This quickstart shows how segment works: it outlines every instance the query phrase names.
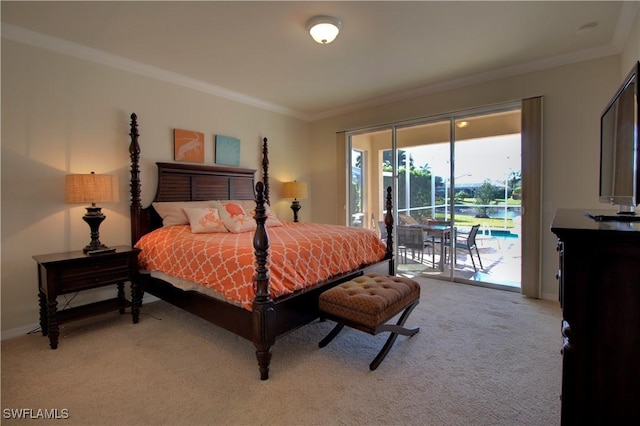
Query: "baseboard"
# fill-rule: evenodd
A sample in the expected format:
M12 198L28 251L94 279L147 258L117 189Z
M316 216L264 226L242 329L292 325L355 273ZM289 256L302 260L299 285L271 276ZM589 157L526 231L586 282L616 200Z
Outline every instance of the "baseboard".
M1 332L0 341L3 341L22 336L30 333L36 330L39 330L40 326L39 322L37 323L33 323L29 325L18 327ZM160 300L156 297L149 294L145 294L143 300L143 305L154 302Z
M39 329L40 327L39 323L33 323L33 324L12 329L4 331L2 331L0 340L4 341L10 339L28 334L33 331Z

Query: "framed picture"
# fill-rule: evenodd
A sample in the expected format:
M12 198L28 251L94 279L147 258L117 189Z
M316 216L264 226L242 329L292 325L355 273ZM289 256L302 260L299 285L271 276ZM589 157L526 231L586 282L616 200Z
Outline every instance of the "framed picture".
M191 162L204 163L204 133L194 131L178 129L174 129L174 160L177 161Z
M220 164L238 166L240 159L240 140L236 138L219 135L215 135L215 163Z

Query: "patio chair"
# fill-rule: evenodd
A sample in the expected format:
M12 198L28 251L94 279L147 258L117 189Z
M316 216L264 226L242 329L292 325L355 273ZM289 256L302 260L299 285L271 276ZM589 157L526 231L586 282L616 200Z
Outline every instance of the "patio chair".
M380 237L383 242L386 242L387 236L387 231L385 223L382 221L378 221L378 228L380 232Z
M476 249L475 250L477 256L481 270L483 267L478 249L476 243L476 236L480 227L480 223L472 226L470 232L467 234L463 234L461 233L456 236L456 250L463 250L468 251L470 257L475 271L477 272L477 268L474 259L472 250Z
M500 250L500 241L497 237L492 235L491 227L485 221L481 226L476 236L476 242L481 246L483 246L485 241L496 241L497 249Z
M398 249L399 253L402 253L406 262L409 249L411 250L412 258L415 261L423 262L425 249L432 246L425 232L421 226L406 226L400 225L397 227Z

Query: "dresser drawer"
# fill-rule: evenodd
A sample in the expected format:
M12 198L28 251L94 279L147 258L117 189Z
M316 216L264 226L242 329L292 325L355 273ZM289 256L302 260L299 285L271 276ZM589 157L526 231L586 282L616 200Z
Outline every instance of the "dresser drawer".
M60 293L111 284L120 281L128 281L130 276L129 270L130 264L129 258L122 258L120 259L113 259L108 262L101 261L101 262L84 263L74 267L67 267L62 269L59 273L58 281Z

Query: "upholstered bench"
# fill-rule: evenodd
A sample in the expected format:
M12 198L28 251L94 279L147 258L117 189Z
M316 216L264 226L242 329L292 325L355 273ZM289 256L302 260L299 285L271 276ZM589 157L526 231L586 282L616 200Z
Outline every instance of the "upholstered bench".
M321 294L319 298L320 319L330 319L338 322L334 328L319 344L321 348L327 345L342 329L345 325L374 335L383 332L391 332L384 346L370 365L370 370L374 370L378 367L390 350L398 335L412 336L418 332L419 328L408 329L403 327L409 315L419 302L420 294L420 285L415 281L407 278L378 274L367 274L339 285ZM396 324L387 324L388 321L404 309Z

